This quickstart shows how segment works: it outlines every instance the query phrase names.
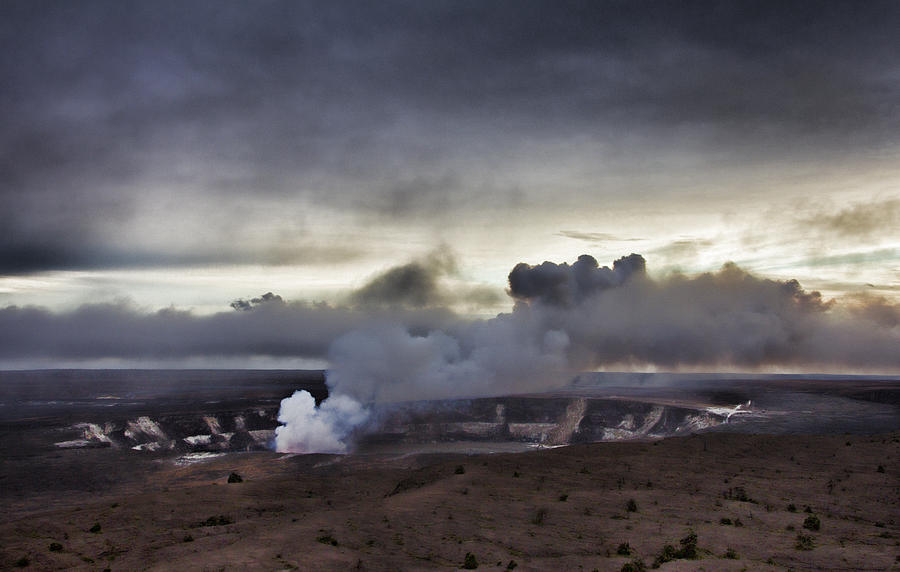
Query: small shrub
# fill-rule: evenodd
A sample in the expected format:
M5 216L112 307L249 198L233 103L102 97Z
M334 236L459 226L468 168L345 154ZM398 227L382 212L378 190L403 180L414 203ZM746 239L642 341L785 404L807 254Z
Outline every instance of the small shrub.
M793 531L795 530L795 526L793 525L786 525L785 530L789 531Z
M465 556L464 562L462 567L465 569L477 569L478 565L477 560L474 554L467 552Z
M520 473L518 471L514 471L513 476L513 478L520 478Z
M568 498L568 494L563 494L559 496L559 501L562 502L566 502Z
M658 568L662 564L673 560L677 558L677 552L674 546L667 544L665 544L659 555L657 555L652 566L654 568Z
M28 567L30 564L30 560L26 557L22 557L15 562L15 566L21 568Z
M646 572L646 566L642 559L635 559L623 565L621 572Z
M184 536L183 541L184 542L193 542L194 540L193 536L189 534L188 534Z
M687 559L695 559L698 557L697 550L697 545L698 537L692 530L688 535L680 540L680 543L682 547L678 552L677 557Z
M617 548L616 553L622 556L627 556L631 555L632 551L630 547L629 543L625 542L620 544Z
M231 524L234 522L230 518L224 515L219 515L217 516L209 516L206 520L196 524L195 527L204 527L221 526Z
M742 502L747 502L755 504L759 504L755 500L749 497L745 489L741 486L737 486L728 489L727 491L723 492L723 497L730 500L736 500Z
M242 483L243 479L239 474L235 472L231 472L228 477L227 482L228 483Z
M724 517L720 519L720 524L723 525L732 525L733 523L730 518L726 518Z
M816 515L810 515L804 520L803 524L803 528L814 531L820 530L821 525L820 520Z
M516 561L514 560L510 560L506 567L506 570L511 570L515 569L518 565Z
M338 546L338 542L333 536L329 534L325 534L317 537L317 541L323 544L327 544L333 546Z
M804 508L804 513L809 513L811 514L813 512L810 506L808 505L807 504Z
M465 467L462 465L457 465L454 471L454 474L465 474Z
M878 465L877 468L877 472L880 473L885 473L885 467L882 465Z
M726 551L724 555L724 558L729 559L735 559L735 560L739 559L739 556L735 550L729 547Z
M49 548L50 552L60 552L64 549L63 548L62 544L56 542L50 543Z
M636 503L634 499L629 499L626 504L626 510L629 512L637 512L637 507Z
M545 508L539 508L536 512L532 519L532 524L539 525L543 524L548 514L548 510Z
M808 551L814 549L814 540L812 536L798 534L796 540L795 548L798 550L803 550Z
M787 505L787 511L792 513L796 513L797 512L797 508L795 504L791 503Z
M95 523L89 530L89 532L94 533L96 534L101 532L101 526L99 523Z
M744 525L742 521L738 518L739 519L735 519L734 524L735 527L743 527Z

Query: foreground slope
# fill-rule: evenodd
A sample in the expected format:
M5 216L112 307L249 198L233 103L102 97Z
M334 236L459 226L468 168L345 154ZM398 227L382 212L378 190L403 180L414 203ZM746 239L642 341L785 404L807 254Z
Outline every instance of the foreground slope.
M900 569L900 434L834 436L767 436L712 433L654 441L586 444L528 453L484 455L284 455L263 452L235 454L181 468L165 458L127 463L119 450L65 450L54 460L60 479L25 489L20 471L29 471L27 464L5 464L2 482L20 485L3 491L5 520L0 527L0 565L4 568L58 569L339 570L424 570L461 568L470 552L481 569L506 569L513 560L517 570L617 570L636 557L650 566L667 543L676 546L693 531L697 536L698 560L678 559L662 564L661 570ZM803 526L812 515L820 522L818 531ZM243 483L227 483L230 472L241 474ZM630 557L617 553L628 542Z

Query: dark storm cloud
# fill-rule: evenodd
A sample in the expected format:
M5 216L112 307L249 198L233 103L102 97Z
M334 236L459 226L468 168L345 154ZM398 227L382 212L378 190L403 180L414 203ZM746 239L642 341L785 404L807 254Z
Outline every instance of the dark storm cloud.
M623 147L625 170L633 152L673 143L715 153L724 162L797 153L854 155L896 144L900 128L896 111L900 10L894 2L471 2L62 2L11 1L0 6L0 114L0 197L7 213L0 245L0 273L118 263L101 248L129 230L151 197L188 213L222 209L241 199L289 204L296 201L405 220L510 204L520 196L515 184L494 183L471 166L514 168L521 141L578 140ZM227 255L188 241L195 223L187 222L175 230L185 235L188 255L213 262L230 261ZM166 226L134 237L148 257L178 258L157 243ZM233 213L228 220L238 229L259 223L257 213ZM619 139L624 132L642 142L636 150Z

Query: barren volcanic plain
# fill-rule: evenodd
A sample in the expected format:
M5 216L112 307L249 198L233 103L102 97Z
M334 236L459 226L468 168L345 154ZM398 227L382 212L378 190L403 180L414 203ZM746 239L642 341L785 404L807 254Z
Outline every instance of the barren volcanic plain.
M412 413L386 412L353 454L277 454L258 443L280 399L301 386L315 392L321 380L312 373L231 373L194 373L193 393L144 394L141 383L112 395L100 374L88 389L61 373L52 381L54 400L45 400L30 373L4 373L0 473L0 565L3 569L164 570L421 570L469 568L488 570L638 570L658 566L660 570L900 570L900 382L888 379L708 379L693 383L616 385L608 380L582 380L553 394L431 405L440 420L424 429L420 418L429 409L418 403ZM209 435L181 435L197 431L195 419L203 419ZM112 373L109 387L122 387Z

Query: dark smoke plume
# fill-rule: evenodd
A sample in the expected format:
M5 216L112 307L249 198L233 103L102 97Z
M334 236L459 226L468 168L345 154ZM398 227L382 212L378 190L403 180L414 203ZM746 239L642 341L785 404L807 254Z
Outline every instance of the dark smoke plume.
M621 285L633 275L642 276L646 273L645 259L640 255L634 254L615 260L612 270L606 266L601 268L595 258L586 254L578 257L577 261L570 266L566 263L558 264L546 261L535 267L522 262L515 266L508 276L510 295L517 299L531 301L537 300L545 304L570 306L597 292Z

